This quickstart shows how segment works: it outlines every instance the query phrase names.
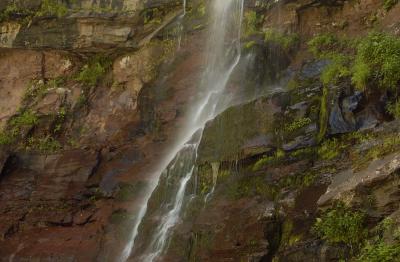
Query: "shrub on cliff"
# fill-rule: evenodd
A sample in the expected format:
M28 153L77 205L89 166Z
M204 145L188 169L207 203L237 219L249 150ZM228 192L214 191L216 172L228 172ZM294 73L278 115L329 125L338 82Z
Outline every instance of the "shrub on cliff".
M364 228L364 216L361 212L353 211L346 207L341 202L324 213L317 220L314 226L314 231L317 235L331 244L344 244L348 246L353 250L359 247L365 237L367 232Z
M381 89L397 89L400 79L400 39L394 36L382 33L371 33L365 38L361 40L357 47L357 53L353 69L353 75L352 80L356 87L360 89L364 89L368 87L369 83L377 84Z
M87 86L95 86L98 82L98 81L107 71L110 67L112 63L111 60L106 57L102 56L95 56L90 59L89 60L87 64L83 66L83 67L75 79L80 82Z

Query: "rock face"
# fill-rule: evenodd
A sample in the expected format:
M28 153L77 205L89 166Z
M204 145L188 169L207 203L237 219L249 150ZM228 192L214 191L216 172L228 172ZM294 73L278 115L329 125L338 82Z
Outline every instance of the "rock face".
M157 0L47 1L8 1L0 1L0 261L116 261L127 241L145 191L157 166L174 143L188 108L194 99L204 68L208 1L189 0L186 15L182 16L182 1ZM339 202L365 215L364 227L370 229L367 241L372 240L379 223L389 218L400 226L398 181L399 163L399 122L391 117L385 108L396 92L356 90L349 78L343 77L327 88L319 79L332 60L315 58L308 52L306 43L316 34L328 32L352 38L365 35L373 28L398 35L400 8L398 4L386 10L378 0L358 1L261 1L245 0L242 56L228 84L226 93L234 102L232 106L207 123L197 152L196 179L190 181L179 223L174 229L162 261L336 261L350 259L349 247L342 243L333 244L313 232L315 221ZM267 32L275 32L269 43L265 38ZM386 236L387 243L397 243L393 236Z

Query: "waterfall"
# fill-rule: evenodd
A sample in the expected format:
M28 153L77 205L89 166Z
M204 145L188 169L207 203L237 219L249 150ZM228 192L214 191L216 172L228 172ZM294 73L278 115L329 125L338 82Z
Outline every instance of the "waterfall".
M195 165L197 156L197 149L201 140L203 128L208 120L212 119L229 105L224 98L223 93L232 73L239 62L241 55L241 27L243 16L244 0L214 0L211 4L211 23L207 39L206 62L206 69L201 81L197 100L188 111L185 125L182 129L176 143L160 165L159 169L154 175L154 179L149 187L145 198L131 230L130 238L119 260L124 262L130 258L134 261L142 261L146 262L159 261L166 248L174 226L179 223L181 214L185 204L185 194L189 183L196 171ZM157 205L153 211L149 207L154 201ZM186 11L186 1L184 1L184 8Z

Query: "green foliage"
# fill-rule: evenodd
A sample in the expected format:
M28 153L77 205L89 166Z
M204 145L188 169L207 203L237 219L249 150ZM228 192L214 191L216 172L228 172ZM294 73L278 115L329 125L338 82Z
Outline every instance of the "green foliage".
M345 244L352 248L358 247L366 236L366 231L364 228L364 223L365 217L363 213L357 211L353 211L339 203L337 205L323 213L321 217L316 219L317 220L313 228L313 230L317 235L331 244Z
M278 163L285 158L285 153L283 150L279 149L275 152L275 154L271 156L265 156L257 161L254 165L252 169L253 171L257 171L267 166L268 165L273 165Z
M0 13L0 22L6 21L11 19L13 16L18 15L19 17L28 16L32 16L32 11L22 7L15 2L13 1L7 5L4 11Z
M391 217L387 217L378 224L371 232L375 236L368 241L361 251L356 260L360 262L386 262L397 261L400 254L400 245L398 242L399 238L396 238L396 230L399 230L395 222ZM393 235L394 239L390 243L386 243L384 239L385 234Z
M54 118L54 124L53 122L54 127L53 132L56 133L60 132L65 121L68 113L68 111L66 107L61 107L57 113Z
M267 184L264 178L260 176L254 176L250 177L245 177L233 183L229 183L228 194L232 199L238 199L246 197L250 197L259 196L272 200L276 197L277 193L277 189L275 186Z
M400 119L400 100L397 100L397 101L393 103L389 103L387 106L387 111L397 119Z
M378 83L379 87L385 89L397 89L400 79L400 39L394 36L383 33L371 33L360 41L357 47L357 53L353 69L353 82L358 89L365 89L370 81L374 81Z
M285 34L276 30L272 29L268 29L265 33L264 40L267 43L272 43L276 44L280 46L285 50L287 51L295 47L299 42L299 38L297 34Z
M362 262L388 262L397 261L400 255L400 244L387 244L383 242L378 242L380 243L372 244L367 244L362 250L358 258L357 257L357 261Z
M325 86L331 84L336 84L339 79L345 77L350 76L351 72L348 66L349 61L347 56L341 54L329 53L331 54L325 56L332 62L323 70L323 71L321 75L321 81Z
M68 11L67 7L61 2L58 0L42 0L41 6L39 10L36 12L36 16L40 17L47 16L51 16L62 17L66 15Z
M398 3L398 0L384 0L383 7L386 11L388 11Z
M61 17L67 15L68 9L61 1L57 0L42 0L39 9L34 10L26 8L18 2L14 1L7 5L4 11L0 13L0 22L6 21L10 20L14 16L18 19L24 18L22 20L26 22L35 17L52 16Z
M48 136L47 136L43 138L36 138L32 137L28 138L26 150L36 150L42 153L53 153L58 151L62 148L60 143L52 137Z
M309 50L314 56L320 59L325 59L330 61L330 63L323 71L321 75L321 81L325 86L331 84L336 84L340 78L347 77L351 75L351 70L349 69L351 61L349 55L342 53L342 49L345 49L349 44L345 41L339 41L334 35L330 34L323 34L315 37L308 42Z
M17 116L11 119L9 125L15 128L26 127L30 127L35 125L38 123L38 119L35 113L34 113L30 110L26 110Z
M259 32L258 27L259 24L261 19L255 11L247 11L244 15L243 24L244 30L244 34L245 36L249 36L255 34Z
M104 56L95 56L90 59L89 60L87 64L82 68L78 75L75 79L80 82L89 87L96 86L99 80L107 71L111 66L112 65L112 61L108 58Z
M342 150L345 146L341 144L338 140L334 138L335 139L326 140L321 144L317 151L320 158L326 160L331 160L337 157L341 154Z
M339 42L337 38L334 35L330 34L320 34L322 35L318 35L311 39L308 43L309 51L315 56L319 58L324 54L333 50L338 46Z
M157 25L161 24L162 22L162 14L158 8L151 8L144 11L144 24Z
M249 49L255 45L257 43L254 41L248 41L250 42L246 42L244 46L246 49Z
M293 189L305 188L311 186L314 182L317 176L317 174L313 172L307 172L305 173L292 175L288 175L279 181L279 187L282 188L295 188Z
M396 135L388 137L385 138L382 143L377 146L374 147L370 150L369 150L365 156L366 159L368 159L372 160L377 159L383 156L393 152L397 150L400 145L400 138L397 133Z
M1 133L0 131L0 145L8 145L12 143L13 143L14 139L14 137L10 134L12 133L2 131Z
M319 133L317 138L318 142L321 142L325 136L328 128L329 113L328 112L328 90L327 86L324 86L321 98L320 106L319 119Z
M36 100L36 101L41 99L47 94L50 89L53 89L58 87L63 84L65 80L62 78L57 78L55 79L51 79L46 81L40 80L34 80L30 82L28 87L23 97L23 101L27 103L30 103Z
M296 119L296 120L289 124L285 125L284 130L285 132L289 132L290 133L300 129L312 123L312 120L309 118L299 118L301 119Z

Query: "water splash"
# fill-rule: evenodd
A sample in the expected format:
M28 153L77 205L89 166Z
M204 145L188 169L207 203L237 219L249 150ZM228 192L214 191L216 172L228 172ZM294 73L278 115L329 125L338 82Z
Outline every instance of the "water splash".
M187 187L195 172L195 164L197 156L197 149L201 140L202 130L206 122L214 118L217 113L225 109L229 104L222 103L223 93L230 78L241 57L241 46L240 42L244 0L213 0L212 5L212 22L207 43L207 67L201 82L198 103L194 104L187 117L186 126L182 129L178 140L159 167L148 190L133 226L129 241L125 247L120 261L125 261L131 257L136 261L150 262L159 259L167 245L173 227L179 222L184 203ZM162 190L163 187L168 189L169 195L165 197L163 201L155 212L150 212L149 205L153 197L157 197L157 190ZM144 230L146 223L158 223L158 225L153 225ZM186 1L184 1L184 16L186 13ZM175 179L179 183L172 183Z

